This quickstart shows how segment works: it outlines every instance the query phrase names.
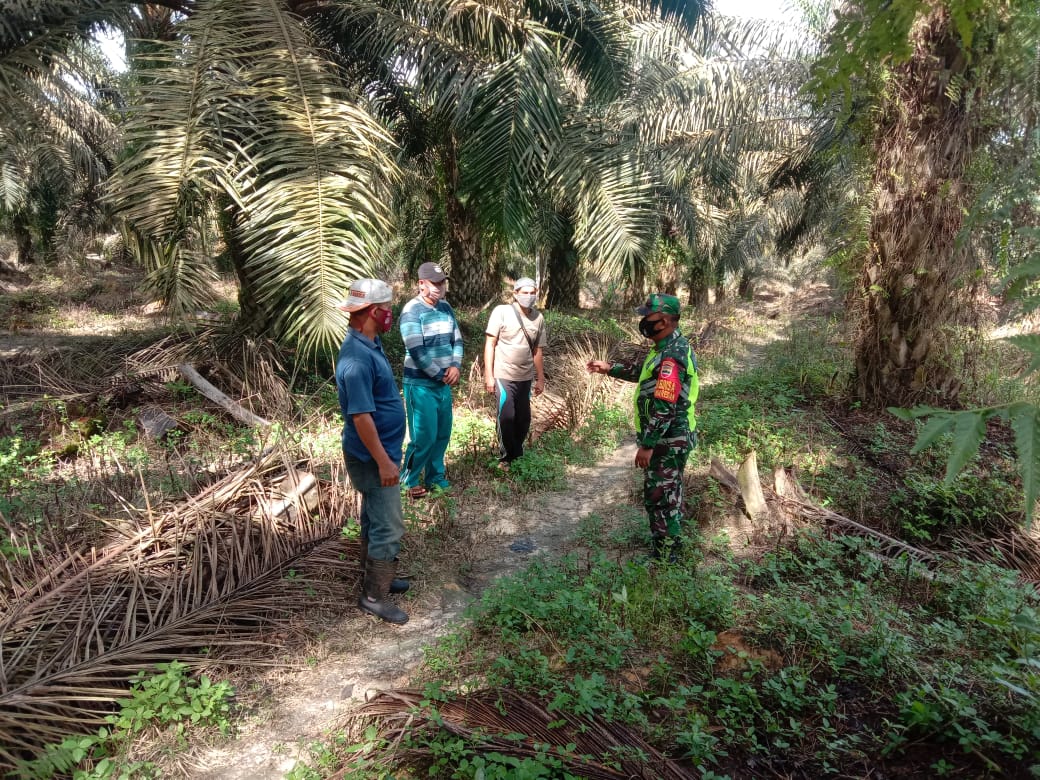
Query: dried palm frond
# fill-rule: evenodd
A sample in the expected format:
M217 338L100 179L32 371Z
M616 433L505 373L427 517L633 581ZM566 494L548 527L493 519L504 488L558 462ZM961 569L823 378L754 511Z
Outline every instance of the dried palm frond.
M0 415L5 416L29 409L43 394L67 402L79 401L92 403L110 391L145 381L164 383L179 378L178 365L185 364L204 366L209 373L219 375L217 382L227 393L255 412L282 418L292 412L293 402L286 382L281 350L272 340L250 337L232 323L179 332L144 345L140 339L99 342L84 348L27 351L0 362L0 403L5 403ZM11 403L15 398L29 399L19 403Z
M255 413L280 417L288 413L292 407L291 395L284 377L286 372L282 360L282 349L270 339L257 338L242 330L239 323L221 323L195 331L190 340L184 340L176 336L170 337L130 356L126 362L137 371L175 368L181 364L205 365L222 378L219 383L227 394L237 398Z
M112 373L112 367L122 365L128 356L141 348L146 339L154 339L153 335L136 335L116 338L111 337L83 338L73 347L61 346L27 349L9 355L0 362L0 400L8 402L20 397L47 395L60 397L80 393L94 392Z
M374 721L380 726L381 737L394 748L389 752L393 760L408 766L421 766L432 761L432 753L418 746L424 734L435 737L440 731L464 739L476 751L523 758L543 756L548 745L550 755L561 764L564 771L592 780L614 780L636 778L659 780L685 780L696 776L668 758L627 727L595 716L582 716L559 711L549 711L545 706L510 689L473 691L432 707L421 703L427 696L419 690L403 690L383 692L367 703L353 717L353 723L362 726ZM346 777L344 768L334 778Z
M641 366L645 360L651 346L647 343L624 342L615 345L608 354L607 358L608 362L624 364L625 366L636 367Z
M589 334L569 337L565 350L550 343L545 359L545 369L548 380L547 391L542 395L534 398L532 404L533 415L532 432L535 437L550 429L559 428L575 430L588 421L591 410L598 404L614 398L619 392L630 392L632 388L606 381L588 372L586 363L600 357L605 349L602 338Z
M1006 521L994 527L980 530L966 529L958 529L951 534L953 543L960 554L975 561L992 562L1004 567L1012 568L1020 572L1023 579L1029 582L1035 587L1040 588L1040 539L1024 530L1012 521Z
M178 505L137 512L137 523L111 521L111 539L99 548L77 549L47 545L47 541L7 527L5 534L30 553L22 559L0 559L0 771L14 768L18 759L33 756L43 745L101 725L113 701L126 694L126 680L159 661L212 657L230 660L272 645L264 632L287 624L297 600L330 597L343 586L308 577L308 562L317 557L356 577L356 555L335 556L329 548L343 544L339 537L351 496L329 484L317 484L318 503L286 499L292 488L276 490L268 486L272 474L298 474L285 451L277 451Z

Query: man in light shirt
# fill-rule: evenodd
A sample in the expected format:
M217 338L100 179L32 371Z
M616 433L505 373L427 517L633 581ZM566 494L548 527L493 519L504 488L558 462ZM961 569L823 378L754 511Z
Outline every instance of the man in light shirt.
M533 279L523 277L514 282L514 303L497 306L492 312L487 326L484 353L485 386L488 392L497 394L497 417L500 452L498 467L508 471L511 463L521 456L531 423L531 394L538 395L544 391L543 349L546 341L546 330L543 315L535 307L538 289Z

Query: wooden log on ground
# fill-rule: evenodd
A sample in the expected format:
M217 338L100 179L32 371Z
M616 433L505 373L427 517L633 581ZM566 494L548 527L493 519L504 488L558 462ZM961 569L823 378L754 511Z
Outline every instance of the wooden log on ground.
M181 375L207 398L220 406L235 418L249 425L257 427L268 427L272 424L265 419L256 415L231 399L201 376L195 368L187 364L181 364L177 367Z

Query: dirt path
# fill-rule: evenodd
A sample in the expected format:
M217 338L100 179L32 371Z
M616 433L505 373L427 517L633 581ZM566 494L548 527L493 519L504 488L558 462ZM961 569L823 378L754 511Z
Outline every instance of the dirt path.
M360 614L351 604L343 606L344 617L329 630L308 658L311 665L278 673L264 699L275 702L240 720L238 736L225 744L192 752L180 769L186 777L214 780L281 780L298 762L308 760L308 744L318 740L375 690L406 686L422 659L423 647L456 627L464 610L494 579L523 569L532 556L564 552L573 544L583 519L596 514L606 527L616 527L627 513L643 516L639 501L640 472L631 464L635 446L630 437L594 467L571 469L565 489L533 495L507 493L505 498L489 496L479 526L470 530L475 559L464 581L450 582L436 590L411 596L404 603L412 619L400 628ZM766 345L781 338L795 308L785 299L773 302L773 313L756 319L758 330L732 342L733 360L723 374L702 373L702 385L722 380L756 363Z
M179 768L191 778L271 780L280 779L307 754L307 747L374 690L405 686L422 659L422 648L451 630L458 623L466 606L497 578L524 568L533 556L560 552L576 534L581 519L593 513L607 518L621 511L631 511L639 476L631 461L634 446L625 443L594 467L571 470L566 490L532 495L511 495L518 503L489 506L488 526L473 534L482 550L464 583L451 582L434 592L406 601L411 620L399 628L360 614L352 605L344 609L345 617L330 630L312 658L313 666L280 673L280 679L272 682L275 706L253 714L239 723L239 737L225 744L194 753L189 762Z

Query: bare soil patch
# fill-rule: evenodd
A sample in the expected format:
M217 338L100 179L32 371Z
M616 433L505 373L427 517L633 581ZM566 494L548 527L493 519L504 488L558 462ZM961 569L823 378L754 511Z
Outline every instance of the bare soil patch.
M458 625L466 607L494 580L522 570L533 556L558 555L581 544L575 539L581 520L595 513L611 526L631 517L640 474L631 463L633 447L622 445L595 467L573 469L567 489L539 494L505 492L504 496L485 494L481 511L466 510L472 562L465 574L442 582L423 584L398 603L410 613L410 622L398 628L362 614L354 605L355 591L351 589L341 619L331 624L295 666L283 668L254 683L261 694L235 740L184 756L179 769L189 778L255 778L259 780L281 778L306 754L307 746L343 720L344 716L376 691L406 686L422 661L423 648Z
M581 527L592 516L601 534L646 523L640 497L642 473L633 466L634 442L627 440L595 466L571 469L565 489L541 493L526 493L482 487L465 491L455 499L462 509L454 520L464 524L468 561L462 572L447 580L423 582L399 603L411 614L407 625L395 627L361 614L352 603L356 597L352 589L342 618L332 623L312 649L301 654L309 663L281 669L258 683L261 692L234 740L182 756L181 770L186 777L229 780L282 778L298 761L307 759L307 746L344 721L349 713L379 690L407 687L423 661L423 647L455 629L464 618L465 608L497 579L521 571L534 555L556 556L582 548ZM818 304L820 291L815 289L804 304L792 308L786 295L779 296L764 316L753 312L750 304L727 310L717 329L744 334L739 340L723 333L709 349L735 350L736 372L757 361L766 346L781 337L793 313ZM714 519L711 531L743 523L735 517ZM708 478L706 473L686 475L689 483ZM705 374L703 384L721 380L724 375ZM639 556L643 551L634 546L622 554Z

